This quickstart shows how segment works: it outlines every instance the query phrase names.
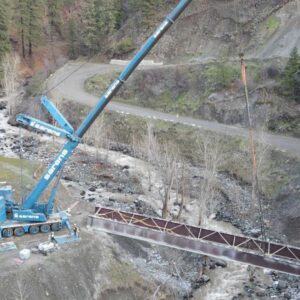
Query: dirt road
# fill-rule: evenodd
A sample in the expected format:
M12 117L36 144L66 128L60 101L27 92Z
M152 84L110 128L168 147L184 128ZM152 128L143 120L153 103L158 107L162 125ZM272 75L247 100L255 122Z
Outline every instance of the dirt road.
M190 117L178 116L171 114L156 111L151 109L115 102L111 102L106 109L121 113L134 115L147 118L163 120L171 122L183 124L207 130L210 130L217 133L232 136L242 136L247 137L248 133L247 129L236 126L226 125L211 121L208 121L197 119ZM96 74L104 74L113 71L120 71L124 67L115 65L87 63L71 76L53 90L51 92L51 97L58 99L66 99L87 105L92 106L97 102L98 98L86 92L84 88L84 82L90 77ZM266 142L276 149L296 155L300 157L300 139L272 134L264 134ZM51 76L48 81L48 87L50 88L55 86L78 68L81 65L78 63L68 63ZM148 66L144 66L141 68L152 68Z

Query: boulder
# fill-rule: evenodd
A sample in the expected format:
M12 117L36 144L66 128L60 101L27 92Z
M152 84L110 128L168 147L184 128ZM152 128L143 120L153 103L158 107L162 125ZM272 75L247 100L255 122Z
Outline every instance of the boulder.
M276 287L278 290L283 290L287 288L287 282L282 280L279 280Z
M92 192L95 192L96 191L96 187L94 186L93 186L88 189L88 190Z
M0 110L2 110L6 108L8 103L6 102L8 101L0 101Z
M227 262L226 262L222 260L215 260L215 265L218 267L224 268L227 267Z
M30 249L24 249L19 252L19 256L21 260L26 260L30 258L31 254L31 253Z
M203 285L209 282L210 280L209 276L208 276L204 274L194 283L193 288L196 289L197 289Z
M265 289L260 287L257 287L256 290L255 295L258 297L265 297L267 294Z

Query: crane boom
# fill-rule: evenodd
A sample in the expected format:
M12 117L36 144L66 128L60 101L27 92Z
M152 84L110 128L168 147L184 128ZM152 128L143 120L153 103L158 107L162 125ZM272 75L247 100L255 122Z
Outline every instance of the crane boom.
M80 139L90 127L98 116L125 82L140 63L180 15L193 0L181 0L172 11L158 27L152 35L148 39L146 42L134 56L130 62L120 74L112 83L98 101L97 103L76 131L74 135ZM33 189L23 202L22 207L23 210L33 209L38 204L36 204L44 190L48 187L50 183L72 153L79 143L79 141L73 140L68 140L64 145L53 161L43 174Z

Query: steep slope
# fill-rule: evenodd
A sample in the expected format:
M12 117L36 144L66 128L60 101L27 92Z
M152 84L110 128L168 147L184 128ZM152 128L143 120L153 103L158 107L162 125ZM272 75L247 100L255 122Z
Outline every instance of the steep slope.
M152 54L157 59L175 63L190 61L206 60L223 56L237 57L239 52L243 51L250 57L265 58L277 56L287 57L291 49L296 45L300 50L299 25L299 0L281 0L259 1L233 0L202 0L200 1L193 1L190 7L156 48ZM87 5L92 2L103 8L104 13L93 21L105 22L100 28L110 28L112 25L106 23L106 18L110 18L110 9L105 13L106 0L95 2L91 1L76 0L60 1L61 8L57 17L57 24L51 25L47 4L41 13L40 37L33 51L33 57L28 56L23 61L22 74L27 75L42 68L49 70L54 69L62 64L67 56L75 58L81 55L91 55L99 52L99 57L102 61L108 58L117 57L129 57L137 47L141 45L153 28L177 2L176 0L161 1L153 0L145 13L146 1L135 1L121 0L115 12L118 16L112 30L104 30L100 37L96 35L98 28L90 28L96 36L95 41L88 41L94 51L87 50L87 42L84 38L88 36L87 30L94 24L90 24L85 12ZM19 21L17 12L10 22L10 36L11 48L21 54L22 50L21 39L17 25Z
M267 31L263 31L261 27L256 36L258 41L260 40L260 48L255 54L259 57L263 58L278 57L287 57L290 53L293 48L296 47L300 50L300 34L299 30L300 26L300 1L296 0L290 2L280 9L273 15L273 19L269 19L269 25L271 28ZM269 30L271 34L267 34Z
M300 47L300 34L298 29L299 23L299 0L284 1L280 0L260 1L232 0L227 1L221 0L213 0L211 1L194 1L181 19L176 23L174 27L163 39L154 52L154 56L160 59L178 61L194 60L198 58L205 59L229 54L235 56L241 51L245 51L248 55L261 57L278 56L287 57L291 48L295 46ZM140 45L149 31L143 25L143 21L138 13L130 17L122 28L115 36L112 40L117 40L128 36L132 38L136 45ZM168 1L156 15L157 22L176 1ZM288 42L288 47L282 47Z

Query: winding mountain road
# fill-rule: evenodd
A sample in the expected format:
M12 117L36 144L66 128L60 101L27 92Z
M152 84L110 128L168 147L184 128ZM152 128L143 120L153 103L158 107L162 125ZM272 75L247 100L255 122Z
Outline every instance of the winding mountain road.
M104 64L85 63L79 70L77 70L81 64L72 62L65 65L52 75L48 80L48 88L55 87L58 83L59 85L51 91L51 97L57 100L60 99L66 99L90 106L94 106L98 99L99 98L86 92L84 88L84 83L87 79L96 74L103 74L114 71L119 71L123 69L123 66ZM147 118L163 120L171 122L183 124L194 127L212 131L221 134L232 136L237 136L248 137L248 130L244 128L236 126L221 124L216 122L197 119L191 117L179 116L150 109L112 101L109 104L106 109L125 114L129 114ZM267 143L276 149L284 152L288 152L294 155L300 156L300 139L266 133L264 137ZM144 69L154 67L148 66L140 66ZM70 77L65 80L64 79L73 72L75 72ZM167 66L160 66L161 69ZM64 80L60 85L59 83L63 80Z

